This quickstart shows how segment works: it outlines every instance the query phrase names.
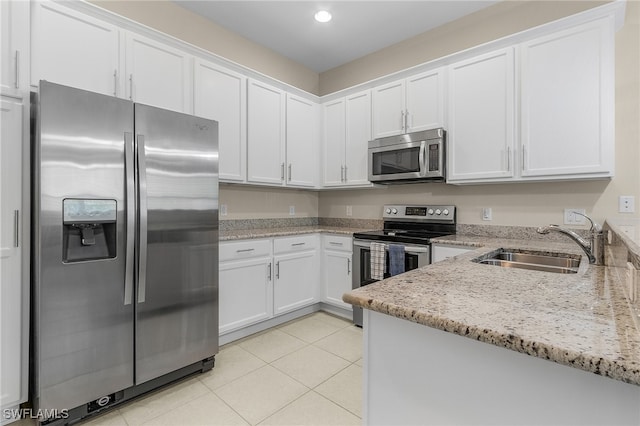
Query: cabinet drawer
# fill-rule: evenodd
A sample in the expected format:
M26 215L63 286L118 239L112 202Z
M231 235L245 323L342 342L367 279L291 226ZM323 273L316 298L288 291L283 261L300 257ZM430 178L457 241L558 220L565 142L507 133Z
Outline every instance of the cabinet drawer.
M323 249L325 249L348 252L352 252L352 238L347 236L327 235L323 235Z
M302 236L290 237L278 238L274 240L274 251L276 254L280 253L293 252L307 250L311 249L315 249L317 245L316 241L316 235L300 235Z
M271 256L272 253L271 248L271 241L267 239L265 240L248 240L228 242L221 242L219 249L219 261L234 260L263 256Z

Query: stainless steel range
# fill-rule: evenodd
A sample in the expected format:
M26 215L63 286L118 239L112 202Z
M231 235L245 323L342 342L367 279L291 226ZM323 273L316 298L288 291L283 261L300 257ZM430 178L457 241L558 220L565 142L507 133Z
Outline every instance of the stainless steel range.
M384 225L382 230L355 233L353 243L353 277L352 288L355 289L375 282L382 278L387 278L400 271L407 271L431 264L431 239L456 233L456 207L451 205L385 205L383 209L383 215ZM362 326L362 309L354 306L353 313L353 320L356 325Z

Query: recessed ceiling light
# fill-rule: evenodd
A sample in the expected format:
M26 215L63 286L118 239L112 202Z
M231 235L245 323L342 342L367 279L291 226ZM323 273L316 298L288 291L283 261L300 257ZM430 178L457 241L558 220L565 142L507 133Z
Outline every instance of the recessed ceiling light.
M319 10L314 16L315 20L319 22L324 23L329 22L332 18L332 14L325 10Z

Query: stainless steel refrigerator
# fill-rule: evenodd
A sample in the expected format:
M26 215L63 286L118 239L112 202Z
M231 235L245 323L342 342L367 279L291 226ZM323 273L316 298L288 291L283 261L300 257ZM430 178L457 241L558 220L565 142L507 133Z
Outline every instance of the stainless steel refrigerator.
M33 267L32 400L37 413L59 417L53 423L67 423L94 413L192 373L212 368L218 344L218 126L217 122L42 81L32 97L33 243Z

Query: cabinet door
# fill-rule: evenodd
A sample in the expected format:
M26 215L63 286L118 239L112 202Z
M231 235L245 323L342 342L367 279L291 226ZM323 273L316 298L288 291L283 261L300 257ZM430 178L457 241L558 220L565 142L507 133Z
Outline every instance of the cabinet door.
M284 126L285 98L284 93L278 89L255 80L249 79L248 84L248 141L247 154L248 182L267 183L283 186L285 177Z
M219 127L219 176L221 181L244 182L246 178L246 77L203 60L196 60L195 67L194 98L194 114L203 117L218 121Z
M612 175L614 159L613 125L614 103L614 34L608 20L600 20L525 43L521 47L522 70L521 75L521 137L523 145L523 159L522 176L540 176L594 174Z
M221 262L219 270L219 328L221 334L250 325L269 318L273 317L272 265L270 256L237 261Z
M372 89L372 109L373 139L378 138L402 134L405 130L406 121L405 120L405 81L399 81L380 86Z
M186 113L192 113L192 74L190 70L192 62L192 58L182 51L133 33L126 33L126 79L127 97L136 102L171 110Z
M323 105L323 123L324 127L323 138L324 136L323 145L324 150L323 167L324 171L323 176L323 186L339 186L343 184L344 178L345 154L345 139L346 135L345 122L345 99L342 98Z
M352 287L352 274L351 253L328 250L324 250L323 257L323 283L324 301L333 305L346 309L351 310L352 306L342 301L342 295L347 292L351 291Z
M0 4L0 86L3 93L8 94L23 92L29 92L29 30L30 26L29 17L29 2L14 0L2 0Z
M514 60L513 49L509 48L457 63L449 67L448 162L448 181L477 180L500 178L502 180L513 176L514 112Z
M370 185L368 178L368 164L367 160L368 148L368 143L371 139L371 100L370 91L365 91L346 97L346 124L345 161L344 180L347 185Z
M286 134L287 186L313 187L317 185L319 166L318 155L319 151L318 142L319 124L318 105L311 101L288 94L286 104Z
M431 71L414 76L406 80L406 132L413 132L442 127L444 127L444 110L445 106L444 87L444 69L441 68L436 70Z
M317 301L318 273L317 250L310 250L301 252L279 255L274 257L275 267L275 279L273 292L274 314L278 315L306 306L313 304Z
M9 407L26 401L26 378L23 363L27 360L28 354L24 352L23 335L28 332L28 324L23 322L24 315L23 290L29 288L22 283L21 244L20 225L26 218L22 213L22 150L23 136L22 103L2 98L1 105L0 174L1 219L0 230L0 336L3 343L0 347L0 377L2 377L2 387L0 391L0 407Z
M119 81L119 32L117 27L51 2L32 2L32 37L31 62L32 66L31 83L36 88L40 79L108 95L123 96Z

